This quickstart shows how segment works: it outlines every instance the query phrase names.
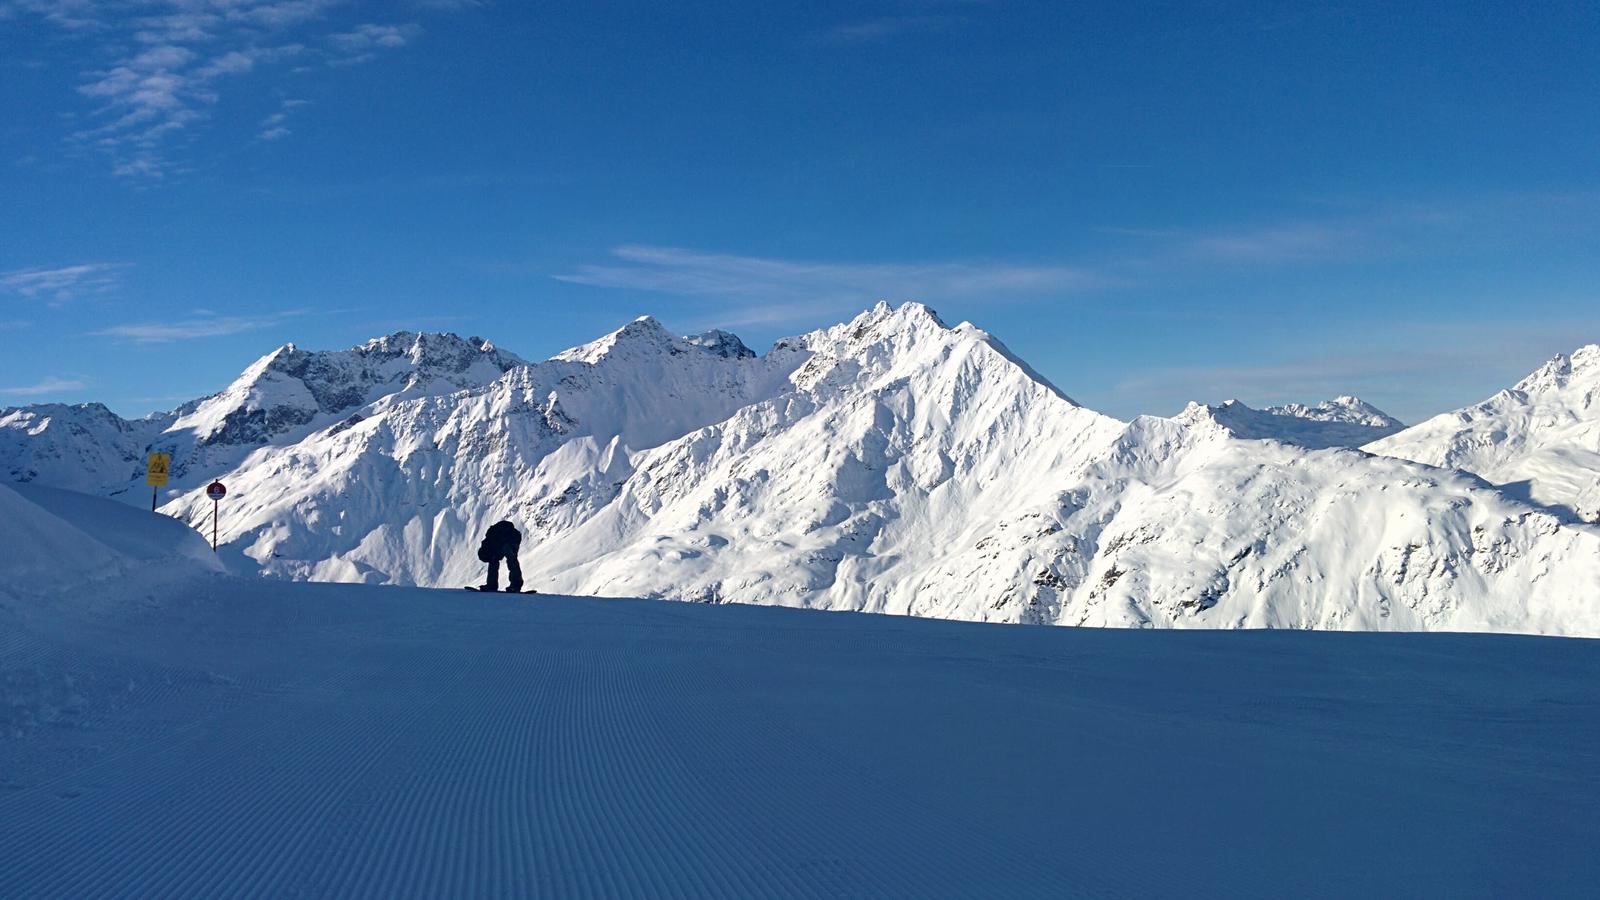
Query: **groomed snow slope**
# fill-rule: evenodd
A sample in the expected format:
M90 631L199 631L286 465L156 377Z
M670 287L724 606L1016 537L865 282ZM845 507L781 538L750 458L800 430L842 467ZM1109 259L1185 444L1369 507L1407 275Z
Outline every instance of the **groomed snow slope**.
M1600 642L1483 635L1039 629L797 610L267 581L164 565L96 586L16 587L0 638L0 886L15 897L520 896L584 897L1591 896L1600 866L1589 845L1600 830ZM126 526L44 494L30 515L43 528L71 527L112 548ZM0 556L0 578L37 564L24 543Z

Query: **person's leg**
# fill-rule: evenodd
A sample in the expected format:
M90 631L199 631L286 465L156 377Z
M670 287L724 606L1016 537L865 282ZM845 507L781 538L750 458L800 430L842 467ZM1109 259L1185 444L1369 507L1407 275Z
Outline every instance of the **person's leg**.
M508 591L517 592L522 588L523 580L516 549L512 548L507 553L505 557L508 575Z
M488 573L485 588L492 591L498 589L500 559L497 557L488 560Z

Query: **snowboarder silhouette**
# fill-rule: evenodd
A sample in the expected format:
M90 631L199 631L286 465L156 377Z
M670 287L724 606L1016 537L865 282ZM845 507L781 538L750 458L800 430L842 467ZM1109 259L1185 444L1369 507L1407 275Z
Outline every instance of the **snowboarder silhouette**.
M512 523L502 520L489 527L478 551L478 558L488 564L487 582L476 589L480 591L493 592L498 590L500 563L502 559L506 562L508 575L508 592L521 592L523 580L517 556L520 544L521 534Z

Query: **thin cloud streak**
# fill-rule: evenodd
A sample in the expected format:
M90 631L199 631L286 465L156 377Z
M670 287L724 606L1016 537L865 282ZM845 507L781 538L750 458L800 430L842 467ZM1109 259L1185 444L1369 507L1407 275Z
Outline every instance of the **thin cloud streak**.
M1212 262L1267 263L1293 263L1326 262L1358 259L1381 249L1366 229L1320 224L1300 223L1242 232L1219 234L1191 239L1184 248L1184 254L1193 259Z
M772 323L814 316L822 305L853 304L882 297L902 297L929 300L1027 294L1078 293L1114 286L1116 282L1100 274L1075 267L974 262L907 264L885 263L836 263L741 256L646 245L624 245L611 251L620 264L584 264L571 273L551 276L560 281L597 287L650 291L692 297L740 301L758 306L737 311L745 314L743 322L728 320L730 324Z
M0 293L7 293L29 300L43 300L52 305L61 305L83 296L102 295L114 291L120 283L120 271L129 265L125 263L86 263L55 268L27 268L0 273Z
M959 16L934 14L916 15L886 16L843 23L835 26L828 31L826 36L832 42L844 44L863 44L889 40L907 33L952 27L965 21Z
M1358 262L1392 255L1419 231L1418 223L1398 221L1391 215L1377 214L1370 217L1315 220L1292 220L1251 227L1204 230L1168 227L1095 226L1092 232L1140 241L1144 247L1132 260L1138 264L1227 267L1254 267Z
M260 123L257 138L263 141L272 141L279 140L293 133L285 125L293 111L303 106L308 105L309 101L294 99L287 99L281 103L278 111L264 118Z
M300 314L300 310L268 316L225 316L203 315L188 319L157 322L127 323L89 332L90 336L117 338L139 344L167 343L194 339L226 336L269 328Z
M33 397L51 394L85 389L88 385L88 381L81 379L65 379L57 377L48 377L32 385L0 388L0 395L27 397Z
M1552 195L1522 194L1489 195L1427 204L1342 202L1323 203L1339 212L1236 227L1188 228L1157 224L1145 226L1100 225L1093 232L1143 241L1138 261L1168 265L1273 266L1362 263L1444 250L1459 251L1466 244L1487 245L1524 238L1531 228L1549 232L1592 229L1600 204L1591 191Z

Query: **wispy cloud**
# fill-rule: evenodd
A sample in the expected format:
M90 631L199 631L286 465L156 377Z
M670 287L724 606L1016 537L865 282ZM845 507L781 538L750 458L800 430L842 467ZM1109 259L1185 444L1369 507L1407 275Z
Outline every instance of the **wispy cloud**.
M896 0L887 4L866 4L862 6L877 6L876 10L861 10L865 15L840 22L827 30L823 36L829 41L841 44L861 44L881 42L920 32L940 30L952 30L969 22L972 14L992 5L992 0Z
M352 65L367 62L377 58L378 50L403 48L421 33L421 27L414 23L399 25L387 25L368 23L357 26L351 31L331 35L328 40L336 55L330 61L331 65Z
M1319 219L1295 219L1252 225L1209 228L1097 226L1092 230L1098 233L1139 241L1139 250L1131 259L1139 265L1255 267L1362 261L1393 254L1416 232L1415 223L1401 223L1388 213L1365 216L1326 217Z
M1242 224L1184 227L1162 224L1134 227L1106 224L1092 229L1098 233L1139 240L1138 261L1165 265L1268 266L1363 262L1386 259L1503 228L1508 214L1531 205L1552 208L1553 202L1525 197L1490 197L1425 204L1364 203L1353 201L1320 204L1327 209L1271 221Z
M79 379L67 379L56 377L47 377L40 381L30 385L0 388L0 395L30 397L40 396L84 389L88 386L87 380Z
M240 32L229 25L228 17L185 16L143 21L148 28L135 34L136 46L130 54L117 56L109 67L86 72L77 92L98 103L90 116L96 123L73 133L73 139L110 155L116 175L160 178L178 169L168 150L183 133L208 116L210 108L220 101L222 84L261 67L304 55L305 45L283 40L272 23L301 21L295 15L310 15L310 10L271 4L233 11L238 14L253 13L264 18L244 18L253 25ZM273 44L227 47L229 40L262 41L261 27L268 28L265 38Z
M257 136L259 140L268 141L279 140L293 133L285 125L294 110L310 102L298 99L289 99L281 102L279 110L266 117L261 121Z
M221 316L198 310L198 315L185 319L121 324L89 332L91 336L109 337L141 344L167 343L201 338L218 337L265 329L301 314L301 310L263 316Z
M1193 237L1183 245L1183 254L1201 261L1259 263L1323 262L1355 259L1382 250L1370 228L1317 223L1292 223L1259 229Z
M906 33L946 28L959 24L963 20L959 16L935 14L885 16L856 20L836 25L827 32L827 37L834 42L859 44L888 40Z
M54 268L29 268L0 273L0 292L14 295L29 300L43 300L53 305L65 303L83 296L101 295L114 291L120 282L120 273L128 264L99 262L79 264Z
M276 65L342 65L374 59L378 53L406 46L422 32L419 23L335 24L333 13L343 0L0 0L0 19L33 17L75 34L103 64L81 72L77 92L93 105L84 124L69 135L74 144L105 154L117 175L150 179L171 175L186 168L179 149L231 89L241 87L244 77ZM258 127L257 137L276 141L290 134L281 122ZM441 11L467 9L467 3L413 4L414 8Z
M94 0L10 0L0 3L0 21L25 14L36 15L59 27L77 30L101 27Z
M841 263L791 260L699 252L685 249L644 245L623 245L612 250L613 262L583 265L570 273L552 276L562 281L599 287L643 290L683 296L741 301L745 306L745 321L724 320L731 324L781 321L815 315L821 306L851 305L881 297L906 298L934 301L949 298L980 299L987 296L1073 293L1108 287L1116 282L1095 272L1073 267L986 262L900 263Z

